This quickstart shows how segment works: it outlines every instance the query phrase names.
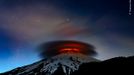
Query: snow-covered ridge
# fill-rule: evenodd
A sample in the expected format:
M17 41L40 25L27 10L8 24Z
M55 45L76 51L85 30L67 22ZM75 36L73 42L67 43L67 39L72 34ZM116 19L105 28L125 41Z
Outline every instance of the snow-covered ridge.
M79 69L79 66L83 63L91 62L95 61L99 61L98 60L93 58L90 56L84 55L79 53L73 54L75 53L70 54L72 53L67 53L63 54L60 54L56 56L50 58L50 59L39 61L41 62L34 63L34 64L23 67L22 66L19 70L19 73L13 75L27 75L31 74L33 75L37 75L37 73L42 73L46 75L51 75L56 71L57 71L59 67L62 67L63 71L66 75L69 75L73 72Z
M94 61L98 61L96 59L86 56L82 54L77 53L79 54L69 54L65 53L67 54L61 54L56 56L49 60L47 60L51 62L49 63L48 61L49 65L48 63L47 65L43 67L42 71L47 72L48 72L49 75L53 74L58 68L60 63L60 65L61 65L63 70L66 75L70 75L70 73L75 71L79 69L79 66L83 63L91 62Z

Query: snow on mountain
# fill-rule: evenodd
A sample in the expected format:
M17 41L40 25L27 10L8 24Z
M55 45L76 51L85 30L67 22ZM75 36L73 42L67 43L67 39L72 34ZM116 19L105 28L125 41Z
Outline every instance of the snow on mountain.
M58 55L49 60L48 61L49 64L45 64L45 65L42 70L42 71L46 72L50 75L56 71L58 69L59 65L61 65L65 74L68 75L70 75L70 73L76 71L74 70L78 70L79 66L83 63L95 61L97 61L97 60L90 57L84 56L86 55L78 54L60 54L62 55Z
M74 54L68 53L64 53L66 54L60 54L49 59L43 60L33 64L27 66L21 67L17 69L11 70L15 72L16 71L18 72L14 74L7 74L10 75L40 75L44 74L47 75L51 75L61 66L63 70L63 72L67 75L69 75L73 72L79 69L79 67L82 63L86 63L95 61L99 61L97 59L93 58L90 56L85 55L78 53ZM12 73L14 72L9 72Z

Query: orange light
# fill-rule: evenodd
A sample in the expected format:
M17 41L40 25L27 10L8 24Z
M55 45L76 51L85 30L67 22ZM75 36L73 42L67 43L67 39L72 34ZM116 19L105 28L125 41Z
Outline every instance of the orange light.
M80 50L76 48L64 48L59 51L61 53L80 53Z

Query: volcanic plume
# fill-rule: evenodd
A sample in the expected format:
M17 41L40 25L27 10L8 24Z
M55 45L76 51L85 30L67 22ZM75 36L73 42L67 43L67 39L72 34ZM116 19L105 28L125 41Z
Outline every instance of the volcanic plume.
M66 41L68 40L64 41L66 40L62 40L60 41L52 41L42 44L39 48L41 49L39 49L41 53L41 56L44 57L51 57L61 54L80 54L87 55L91 56L97 54L94 50L95 49L94 46L93 46L89 44L77 41L72 41L70 40Z

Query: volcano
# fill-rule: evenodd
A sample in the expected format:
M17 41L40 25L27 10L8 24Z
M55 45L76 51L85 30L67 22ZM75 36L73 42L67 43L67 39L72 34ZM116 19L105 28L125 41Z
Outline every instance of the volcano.
M129 69L130 75L133 74L133 68L132 70L134 63L134 57L121 57L113 58L108 60L102 61L100 61L94 58L94 55L97 53L94 51L94 47L92 45L83 43L82 42L72 41L54 41L52 42L48 42L40 46L41 51L41 56L44 57L44 56L47 57L40 61L27 66L19 67L10 71L0 74L1 75L82 75L83 73L88 75L91 74L99 74L97 73L101 70L103 71L99 73L105 74L110 73L110 74L112 73L116 74L118 70L119 73L125 72L129 73L127 71L125 71ZM112 63L115 66L110 66ZM106 66L102 66L105 65L103 64L108 65ZM124 67L126 65L128 68ZM124 68L123 68L119 66L123 66ZM111 64L109 65L106 64ZM115 67L116 64L116 69ZM115 69L112 69L113 68ZM96 71L98 72L95 72ZM107 71L109 72L106 72Z
M59 69L59 67L61 67L63 71L64 75L69 75L75 71L77 71L78 70L80 65L84 63L93 62L97 62L98 60L94 58L86 56L82 54L62 54L55 56L51 58L42 60L33 64L22 67L17 68L11 71L1 75L52 75L56 72L54 71L58 71Z
M80 65L84 63L95 62L96 62L100 61L94 58L93 59L93 55L97 52L94 51L94 47L91 45L85 43L74 41L56 41L52 42L49 42L41 45L40 48L41 56L43 57L47 57L47 58L36 63L26 66L18 68L13 70L7 74L5 75L51 75L55 73L60 67L65 75L69 75L75 71L77 71L78 70Z

